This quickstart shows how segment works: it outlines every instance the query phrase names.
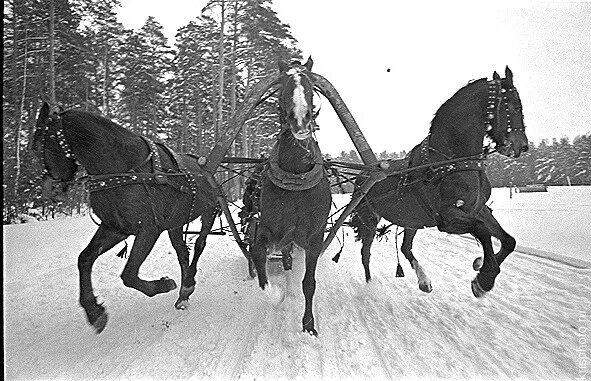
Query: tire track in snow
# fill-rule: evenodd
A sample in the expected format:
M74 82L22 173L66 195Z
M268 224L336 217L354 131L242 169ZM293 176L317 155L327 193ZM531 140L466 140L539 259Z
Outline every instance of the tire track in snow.
M322 266L331 268L326 271L337 272L337 276L330 276L334 281L326 287L331 287L333 295L341 295L334 298L340 302L339 310L343 313L344 305L349 305L355 314L351 318L356 320L361 328L364 336L369 344L368 350L377 364L379 364L379 369L371 368L373 372L377 371L378 374L373 376L374 379L393 379L385 360L378 345L373 336L366 319L359 306L356 299L353 295L351 283L352 274L346 272L347 277L343 275L342 265L334 267L331 261L331 266ZM335 351L335 346L334 342L329 340L325 347L325 352ZM341 336L337 332L337 337ZM334 364L334 361L329 362Z
M246 359L250 354L256 342L256 339L260 334L264 327L263 322L269 308L263 302L255 299L248 307L247 313L241 318L240 323L235 325L225 334L228 338L228 342L223 351L213 374L213 379L228 380L238 379L240 369Z
M371 344L371 346L376 358L378 359L381 365L381 369L388 380L389 379L393 379L392 375L391 375L384 359L381 353L380 347L377 344L370 330L367 320L363 315L357 303L357 300L352 296L350 282L345 285L345 289L349 298L350 298L352 304L362 325Z

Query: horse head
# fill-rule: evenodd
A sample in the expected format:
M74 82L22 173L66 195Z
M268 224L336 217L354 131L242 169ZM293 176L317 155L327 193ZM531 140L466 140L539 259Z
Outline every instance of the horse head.
M43 163L44 169L42 190L44 198L55 199L59 199L59 195L64 194L67 190L70 182L74 180L78 167L76 160L65 138L63 130L61 116L59 112L50 112L50 107L48 103L44 102L39 113L36 123L36 128L33 139L31 144L31 148L39 160Z
M528 151L528 141L525 131L521 101L518 92L513 83L513 74L507 65L505 72L505 78L501 79L496 70L493 75L493 80L489 81L488 102L485 125L488 136L495 142L497 151L502 154L509 157L519 157L521 153Z
M289 128L294 137L299 140L304 140L312 136L315 126L315 114L313 102L314 85L309 75L313 64L311 56L304 65L298 62L294 62L287 64L283 62L279 62L279 66L281 79L281 88L279 96L279 103L280 117L282 128Z

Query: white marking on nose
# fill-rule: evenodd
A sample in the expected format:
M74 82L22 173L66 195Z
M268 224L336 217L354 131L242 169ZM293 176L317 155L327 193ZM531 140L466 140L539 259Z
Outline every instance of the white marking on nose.
M294 79L295 85L293 93L294 112L294 116L296 119L300 128L303 128L303 121L306 115L308 109L308 105L305 97L305 93L304 88L301 84L300 79L300 74L295 74Z

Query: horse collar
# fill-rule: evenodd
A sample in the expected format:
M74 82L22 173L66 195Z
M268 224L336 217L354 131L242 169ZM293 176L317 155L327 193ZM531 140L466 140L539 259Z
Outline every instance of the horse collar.
M319 149L314 149L312 153L314 165L310 171L299 174L288 172L280 168L278 164L279 158L279 151L278 143L276 143L273 148L269 160L269 164L266 173L271 182L280 188L291 191L301 191L310 189L318 184L324 176L324 163L322 155Z

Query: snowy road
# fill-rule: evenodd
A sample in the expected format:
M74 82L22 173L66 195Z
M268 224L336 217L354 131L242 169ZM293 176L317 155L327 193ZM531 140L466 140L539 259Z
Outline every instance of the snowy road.
M365 284L359 253L360 244L354 241L349 229L339 264L329 260L338 249L336 240L318 264L315 314L319 338L300 333L304 302L300 286L302 257L295 255L292 294L278 307L270 306L253 280L247 278L246 261L229 237L211 236L199 266L197 287L187 311L174 310L177 290L151 299L123 286L119 274L125 262L115 256L121 245L99 258L92 273L95 290L105 302L110 319L105 331L97 336L87 324L78 303L77 256L94 232L94 224L86 217L4 227L5 367L7 379L364 379L415 379L419 378L490 379L573 379L579 376L579 327L591 325L591 271L517 253L505 262L493 292L479 301L470 292L471 262L481 251L475 242L429 229L418 233L415 243L415 254L431 278L434 290L430 295L421 292L408 262L402 262L407 277L394 278L396 265L393 239L375 243L372 258L373 282ZM146 280L169 276L179 282L179 267L167 237L162 236L140 272ZM284 276L278 273L271 280L285 282Z

